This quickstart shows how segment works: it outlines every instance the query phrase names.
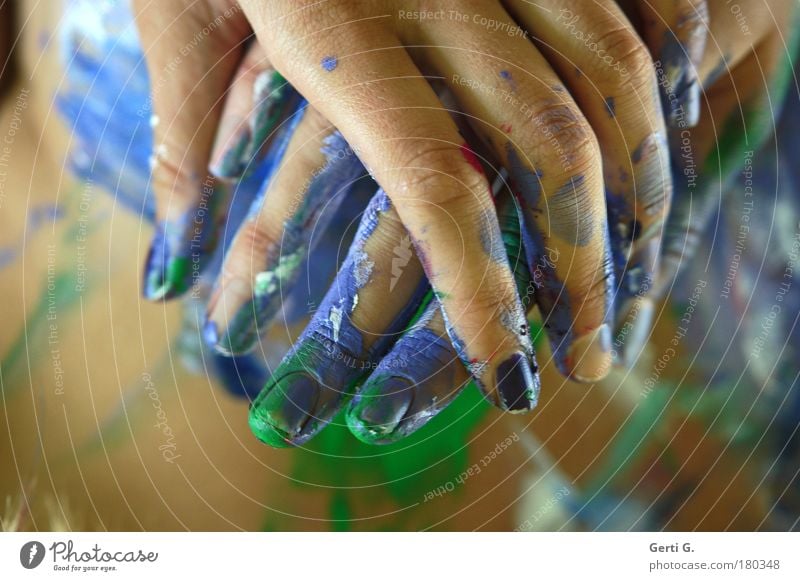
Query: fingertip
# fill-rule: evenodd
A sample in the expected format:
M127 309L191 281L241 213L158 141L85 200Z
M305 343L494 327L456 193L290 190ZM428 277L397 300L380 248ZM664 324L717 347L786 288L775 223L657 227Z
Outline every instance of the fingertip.
M604 379L608 374L612 366L611 337L611 330L609 324L604 324L596 329L581 335L573 339L569 347L565 358L566 374L570 379L583 383L592 383Z
M538 367L533 357L529 357L522 353L514 353L499 365L496 370L496 383L498 395L498 406L504 411L511 413L525 413L535 408L537 404L540 390L540 383Z
M189 257L175 256L165 237L163 228L159 228L154 236L145 262L142 291L143 298L153 302L171 300L185 293L190 285L192 276Z
M620 319L615 331L615 335L613 351L615 363L629 369L635 366L643 351L646 344L655 314L655 303L650 297L635 297L620 311L624 314Z
M413 402L415 385L403 377L391 376L368 381L362 388L361 392L348 407L346 417L348 427L355 437L366 444L387 444L398 440L405 436L399 429Z
M320 386L318 381L309 374L302 372L295 372L282 376L279 380L272 379L252 404L249 414L249 423L252 431L260 441L274 447L285 447L299 445L308 440L315 433L313 429L313 419L320 396Z

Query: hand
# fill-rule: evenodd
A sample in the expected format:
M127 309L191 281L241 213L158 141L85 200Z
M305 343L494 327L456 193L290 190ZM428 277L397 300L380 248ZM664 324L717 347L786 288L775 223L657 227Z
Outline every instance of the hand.
M416 64L441 74L493 154L509 168L516 194L522 202L528 262L536 265L546 247L558 252L561 261L544 270L537 302L544 313L558 366L569 376L586 381L601 378L610 366L613 279L607 236L601 153L595 133L610 136L602 141L608 164L618 176L621 168L656 192L641 210L630 185L621 187L620 205L634 204L631 214L643 217L632 231L643 241L657 231L669 199L668 176L658 171L667 153L648 53L614 3L586 13L587 34L612 28L615 33L598 44L624 66L627 76L598 65L604 61L564 31L556 3L539 8L510 3L508 8L548 49L535 47L499 3L454 3L452 9L468 15L467 22L441 23L405 17L408 6L385 1L343 6L336 10L313 5L298 11L290 3L242 3L247 19L228 5L205 2L191 8L193 23L223 21L203 46L190 50L175 74L186 76L184 89L154 93L159 158L153 173L163 225L151 261L150 296L168 297L182 290L193 239L202 258L214 241L212 220L204 220L199 232L193 224L203 204L203 189L219 208L212 181L199 180L210 156L223 96L241 60L241 45L253 26L270 61L342 132L391 198L448 316L448 331L488 394L497 394L499 366L517 362L523 382L536 371L524 314L508 263L495 248L484 248L485 240L499 240L499 230L486 178ZM137 15L151 70L159 72L167 58L191 43L198 27L162 33L180 10L142 6ZM271 243L262 219L250 231L259 263ZM227 278L245 293L256 286L254 268L244 277L226 263ZM540 51L558 51L550 63ZM501 95L510 95L515 105L509 108ZM428 45L405 50L403 44ZM639 147L635 162L629 154Z
M455 350L447 339L441 314L434 298L427 306L411 328L396 341L390 351L377 364L368 364L365 371L363 361L355 357L337 357L344 353L341 343L335 342L327 349L308 349L313 342L308 332L276 372L280 380L270 381L253 407L250 423L260 437L274 445L304 442L328 422L347 399L350 392L346 389L323 390L321 399L301 381L292 381L293 372L297 379L325 371L323 384L343 386L363 381L347 408L347 421L352 431L361 439L371 443L388 443L404 437L425 424L450 402L468 382L469 376L455 362ZM720 68L713 53L706 56L701 74L708 81L704 88L712 92L711 105L704 118L719 121L730 115L731 95L737 94L729 85L715 86L716 79L710 77L707 71ZM530 292L525 292L531 274L513 257L519 257L520 246L514 243L514 212L509 217L508 204L499 200L498 209L503 235L524 304L530 299ZM737 65L745 56L747 51L740 42L726 51L728 62L733 69L732 79L738 78L740 83L753 78L748 63L743 71ZM695 133L698 159L704 159L713 143L713 133L707 130L712 125L706 121ZM327 304L353 304L339 289L348 288L341 284L332 289L333 297ZM685 134L688 123L683 117L678 117L677 134ZM716 18L718 30L726 30L731 22ZM774 74L779 68L773 51L769 73ZM319 325L325 318L323 309L312 326ZM752 90L745 83L737 92L742 95ZM377 288L367 288L367 297L380 292ZM370 259L381 265L380 257L370 253ZM389 260L385 257L383 270L389 271ZM322 354L321 357L303 358L309 353ZM623 321L623 333L628 331L629 321ZM390 307L385 298L380 304L383 309ZM366 361L373 361L375 354L370 352ZM633 343L634 336L627 336L628 342ZM312 400L302 396L312 393ZM715 95L728 95L724 100ZM355 329L364 329L356 323ZM371 373L369 365L376 367Z

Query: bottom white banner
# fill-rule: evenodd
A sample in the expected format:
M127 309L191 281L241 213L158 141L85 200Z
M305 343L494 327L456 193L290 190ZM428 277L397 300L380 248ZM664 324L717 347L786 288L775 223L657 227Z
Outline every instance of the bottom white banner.
M407 580L437 576L448 579L464 574L470 578L514 575L590 575L594 578L619 580L666 579L800 579L800 535L787 533L326 533L0 533L0 579L74 578L115 579L169 578L174 575L199 574L205 580L217 575L229 580L255 574L261 579L296 578Z

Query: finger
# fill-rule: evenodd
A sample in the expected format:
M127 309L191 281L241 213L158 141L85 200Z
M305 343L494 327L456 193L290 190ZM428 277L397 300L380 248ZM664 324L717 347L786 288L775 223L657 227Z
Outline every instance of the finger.
M545 59L528 40L520 36L497 35L467 23L460 26L430 28L427 35L436 35L437 44L423 51L425 60L450 82L450 88L464 110L470 113L477 133L484 136L511 175L511 185L523 208L528 264L537 266L546 255L558 255L558 260L543 270L537 300L542 312L556 362L561 372L580 381L594 381L604 377L612 365L609 349L613 276L606 232L606 216L600 152L592 129ZM499 8L485 13L485 17L514 26L512 19ZM435 44L423 37L417 43L428 46Z
M383 358L348 406L347 423L352 433L368 444L388 444L406 437L426 424L448 405L470 382L470 376L460 363L455 349L447 336L444 319L437 299L432 298L419 319L397 342ZM525 305L532 303L533 287L523 250L517 209L509 193L498 205L498 215L506 251L513 267L517 287ZM503 400L493 402L502 409L513 413L529 411L538 402L539 384L538 370L534 369L531 381L517 384L520 391L500 394Z
M691 127L697 124L700 112L700 84L698 80L698 67L702 61L709 30L709 10L707 0L645 0L639 3L643 27L643 34L656 60L656 68L659 72L662 103L669 124L673 127Z
M222 354L243 354L254 347L260 335L280 308L283 299L291 289L307 254L315 232L320 232L359 178L366 174L358 158L339 133L315 109L308 109L298 121L284 153L278 154L282 160L281 165L266 187L265 193L254 201L252 210L242 225L226 255L220 277L209 301L207 322L204 331L206 341Z
M698 75L706 89L710 87L722 76L728 74L751 56L753 52L766 38L775 36L776 32L793 21L793 13L797 8L797 2L793 0L754 0L743 10L744 5L735 5L725 2L709 2L707 22L710 26L706 48L699 68Z
M633 368L649 338L655 314L656 305L651 292L655 285L655 276L659 269L662 237L652 239L642 246L637 253L631 258L631 263L637 271L643 273L642 278L636 282L637 291L631 295L618 313L612 348L612 356L615 362L627 368Z
M623 316L631 310L631 302L644 298L650 288L657 263L657 253L653 255L650 240L660 236L672 197L672 182L669 151L654 70L648 51L617 4L610 0L590 2L562 2L554 0L543 0L534 4L513 4L515 17L527 27L580 106L598 139L602 155L611 248L618 285L614 299L617 306L615 328L621 324ZM593 48L587 51L588 40Z
M211 155L210 170L217 178L234 179L242 178L247 171L253 169L266 152L268 144L276 131L289 114L295 110L299 102L299 97L285 79L272 67L259 43L253 42L248 48L231 84L226 97Z
M300 445L327 425L351 395L355 384L373 367L399 332L407 326L428 288L419 261L413 257L407 235L388 197L380 190L373 198L365 211L353 243L335 281L306 329L251 406L250 427L260 440L274 446ZM407 261L399 276L392 271L393 250L398 247L405 252L394 253Z
M529 370L516 379L531 377L533 351L524 314L502 246L488 181L433 92L390 29L384 25L385 19L366 19L344 8L333 16L342 20L330 22L330 13L315 5L302 12L302 18L290 13L281 22L290 29L319 26L326 19L324 38L315 38L314 51L307 51L297 38L275 38L268 11L246 2L244 6L265 46L275 47L276 52L269 55L276 67L338 127L394 203L444 309L449 334L458 348L459 354L487 394L498 390L497 370L504 362L523 357ZM352 34L350 18L358 20L358 34ZM291 61L280 57L292 53Z
M209 173L207 167L225 92L240 58L240 40L245 37L242 15L239 11L209 8L206 21L186 17L183 3L162 4L143 0L135 2L136 20L146 58L151 87L154 137L151 178L156 200L157 226L145 267L143 294L149 300L169 299L184 293L205 267L217 240L217 231L225 210L224 192ZM198 46L197 35L203 35L203 30L210 31Z
M710 120L705 120L690 134L685 134L672 145L682 153L673 156L676 188L675 203L666 225L661 266L655 289L656 296L664 296L671 288L677 275L692 258L704 237L708 221L723 203L729 181L741 168L753 151L757 151L774 131L780 104L784 99L792 72L792 51L787 51L782 35L775 35L763 42L750 58L740 64L727 79L722 79L708 94ZM792 29L788 45L794 47L798 37L797 29ZM703 170L698 176L695 159L704 160L700 165Z

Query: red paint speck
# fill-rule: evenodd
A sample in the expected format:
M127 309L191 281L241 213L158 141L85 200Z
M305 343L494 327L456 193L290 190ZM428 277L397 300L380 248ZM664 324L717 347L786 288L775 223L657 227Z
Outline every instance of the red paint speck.
M478 159L477 155L471 150L467 144L462 144L460 147L461 152L466 161L480 174L484 174L483 168Z
M504 133L509 134L512 132L512 127L509 123L505 123L500 125L500 128Z

